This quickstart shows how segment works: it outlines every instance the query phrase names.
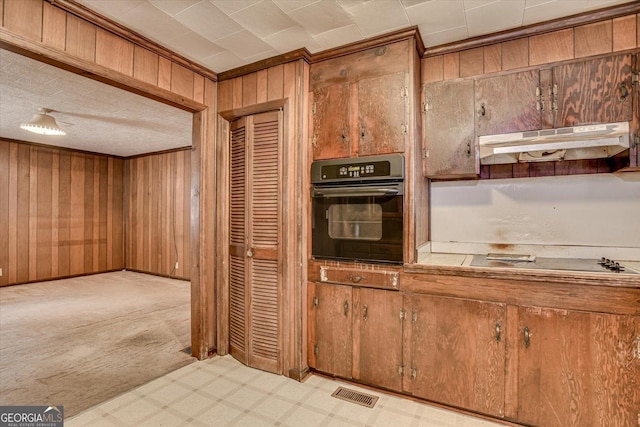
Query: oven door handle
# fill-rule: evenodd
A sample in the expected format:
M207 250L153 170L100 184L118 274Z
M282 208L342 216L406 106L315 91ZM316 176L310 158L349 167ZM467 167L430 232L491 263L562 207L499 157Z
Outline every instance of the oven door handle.
M385 196L394 196L400 194L399 188L382 188L378 187L368 188L352 188L320 188L314 189L313 194L314 197L323 197L327 198L336 197L342 197Z

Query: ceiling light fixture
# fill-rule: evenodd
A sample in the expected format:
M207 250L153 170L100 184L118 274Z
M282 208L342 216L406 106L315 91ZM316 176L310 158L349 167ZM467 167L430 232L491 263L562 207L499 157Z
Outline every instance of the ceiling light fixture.
M47 114L53 111L53 110L45 108L39 108L39 113L33 115L32 121L20 124L20 128L34 133L46 135L66 135L66 132L59 127L54 118Z

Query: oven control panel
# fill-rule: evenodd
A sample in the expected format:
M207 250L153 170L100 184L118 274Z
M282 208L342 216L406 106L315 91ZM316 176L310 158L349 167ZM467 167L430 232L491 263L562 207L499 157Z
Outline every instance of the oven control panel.
M390 180L400 180L404 179L404 156L399 154L383 155L352 158L332 159L314 161L311 166L311 182L314 184L320 184L339 183Z
M322 179L356 178L363 177L388 177L390 174L390 163L387 161L377 161L379 162L366 163L346 164L326 165L322 167L321 171Z

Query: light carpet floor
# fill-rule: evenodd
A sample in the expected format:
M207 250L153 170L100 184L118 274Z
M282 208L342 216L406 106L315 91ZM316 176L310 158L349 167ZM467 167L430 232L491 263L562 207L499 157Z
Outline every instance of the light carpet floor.
M122 271L0 288L0 405L63 405L66 418L195 361L196 360L182 350L190 345L190 283L138 273Z

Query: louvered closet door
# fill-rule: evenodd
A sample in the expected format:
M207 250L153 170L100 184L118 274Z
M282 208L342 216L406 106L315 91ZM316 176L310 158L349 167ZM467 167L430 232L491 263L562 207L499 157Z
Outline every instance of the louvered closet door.
M280 324L279 247L280 229L279 224L281 167L280 154L282 121L280 112L270 112L247 117L232 124L231 153L231 239L230 334L232 355L250 366L274 372L280 373Z

